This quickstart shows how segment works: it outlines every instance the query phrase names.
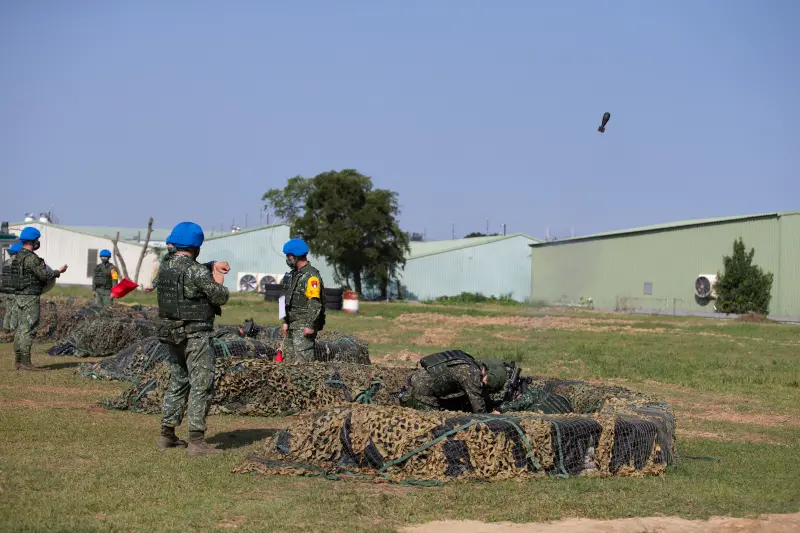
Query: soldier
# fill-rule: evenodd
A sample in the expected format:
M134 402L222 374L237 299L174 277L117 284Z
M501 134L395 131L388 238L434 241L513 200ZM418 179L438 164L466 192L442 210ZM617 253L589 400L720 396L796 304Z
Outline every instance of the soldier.
M67 264L57 270L48 272L45 262L35 252L40 246L40 231L33 227L27 227L22 230L19 237L22 247L12 261L10 272L10 283L14 290L14 318L16 325L14 343L15 360L14 368L18 370L41 370L31 364L31 349L33 342L35 330L39 323L40 313L40 297L48 281L58 277L67 270Z
M221 315L221 306L228 301L229 291L223 284L225 275L229 270L226 264L202 265L196 261L205 236L200 226L191 222L183 222L176 225L167 241L175 250L162 262L154 286L157 293L160 321L158 338L169 350L170 381L164 396L161 436L158 442L159 449L187 447L187 454L191 456L219 454L223 451L210 446L205 442L206 416L212 400L215 365L214 353L210 343L215 315ZM189 431L189 443L178 438L174 430L183 420L184 408L187 412Z
M284 360L288 362L307 361L314 361L315 342L318 332L324 328L326 318L324 287L319 271L310 264L307 257L309 249L304 240L295 238L288 241L283 248L287 264L291 270L290 275L284 278L283 287L286 314L282 326L282 334L286 339L283 352Z
M21 249L21 243L15 243L8 248L9 258L4 263L2 269L2 292L5 298L5 307L6 313L4 317L3 326L3 331L13 331L16 327L14 320L14 290L11 284L11 266L13 259Z
M111 289L119 283L119 274L116 267L110 262L111 254L109 250L105 249L100 251L101 263L96 266L94 271L92 288L98 305L104 307L113 305L112 298Z
M419 363L419 368L409 377L409 389L402 394L401 405L422 410L448 410L487 413L487 395L498 392L506 385L507 375L505 366L501 360L491 359L484 361L475 360L472 356L460 350L454 350L429 355L422 358Z

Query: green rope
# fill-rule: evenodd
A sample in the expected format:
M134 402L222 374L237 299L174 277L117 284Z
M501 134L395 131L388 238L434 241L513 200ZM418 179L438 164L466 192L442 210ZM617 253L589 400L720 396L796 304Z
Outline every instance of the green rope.
M151 379L143 388L137 395L134 400L134 404L138 403L142 396L148 392L153 386L157 384L157 380L155 379Z
M354 403L373 404L373 394L377 392L383 385L382 377L372 381L372 382L368 388L357 395L353 400ZM372 389L374 388L377 384L377 389Z
M214 339L211 342L219 345L223 353L224 357L229 358L231 358L231 354L227 345L227 342Z
M570 476L566 471L564 465L564 457L561 436L560 428L558 424L554 419L549 422L551 422L556 431L557 446L559 458L559 465L561 470L564 474L557 474L558 477L567 478Z

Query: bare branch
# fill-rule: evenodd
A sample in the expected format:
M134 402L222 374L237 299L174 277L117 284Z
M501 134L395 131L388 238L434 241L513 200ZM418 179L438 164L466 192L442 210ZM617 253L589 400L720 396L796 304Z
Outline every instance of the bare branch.
M153 219L151 216L149 219L145 241L144 245L140 253L137 264L135 272L135 277L133 281L138 284L139 276L142 263L147 250L151 234L152 233Z
M115 259L117 263L122 269L123 277L130 279L128 275L127 268L123 258L118 248L118 244L120 236L120 232L117 232L116 237L112 242L113 244L113 250Z

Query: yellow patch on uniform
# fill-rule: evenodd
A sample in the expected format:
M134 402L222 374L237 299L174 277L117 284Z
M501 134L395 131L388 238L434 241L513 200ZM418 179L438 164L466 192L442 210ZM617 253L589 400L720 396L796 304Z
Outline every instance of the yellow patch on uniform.
M320 298L320 281L316 276L312 276L307 283L305 294L308 299L316 298Z
M115 270L117 269L112 269L111 272L111 279L113 280L117 280L119 276L117 271Z

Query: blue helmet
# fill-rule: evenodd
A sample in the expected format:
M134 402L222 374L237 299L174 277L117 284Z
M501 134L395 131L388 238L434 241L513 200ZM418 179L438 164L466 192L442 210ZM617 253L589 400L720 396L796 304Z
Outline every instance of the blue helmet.
M111 253L109 250L105 249L104 249L100 251L99 256L100 257L108 257L110 258L112 254Z
M191 222L182 222L176 225L167 239L166 243L171 245L177 249L196 247L200 247L204 241L204 233L201 227L195 223Z
M296 257L300 257L308 254L309 250L308 246L303 239L298 238L294 238L285 243L283 249L283 253L287 255L292 255Z
M15 243L9 247L9 254L12 255L19 253L23 246L19 243Z
M36 240L40 238L41 234L39 230L34 227L25 227L20 234L19 239L22 242L31 242Z

